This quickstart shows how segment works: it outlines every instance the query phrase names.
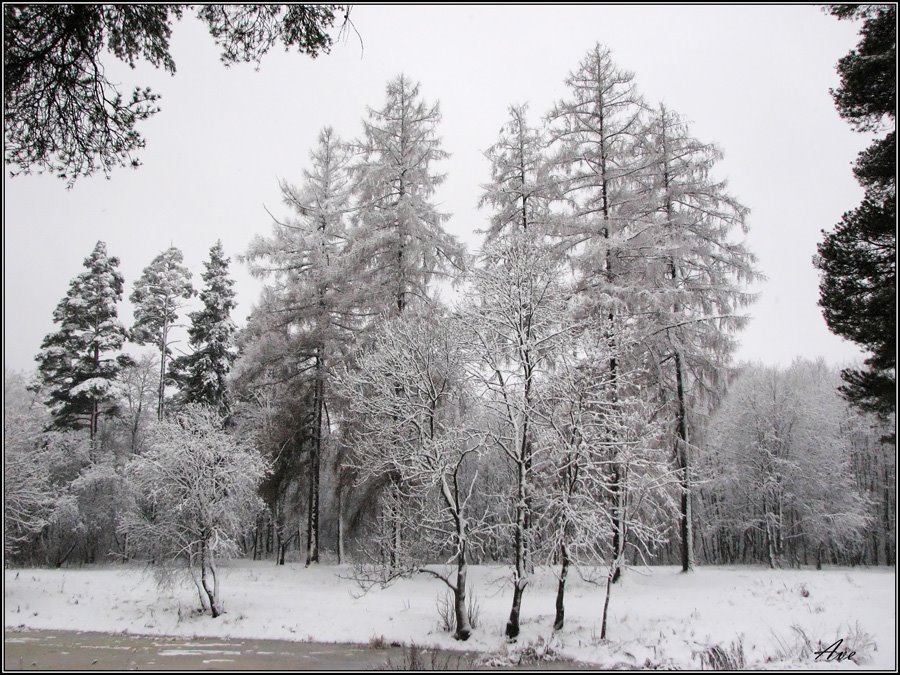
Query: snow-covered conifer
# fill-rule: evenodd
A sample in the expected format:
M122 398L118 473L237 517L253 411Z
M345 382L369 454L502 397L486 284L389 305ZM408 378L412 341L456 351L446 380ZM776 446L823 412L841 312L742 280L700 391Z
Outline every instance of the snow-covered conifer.
M310 154L310 168L303 171L303 184L298 188L282 181L281 186L284 203L295 212L288 223L275 222L270 238L255 237L246 256L255 275L272 281L266 300L257 310L266 316L259 316L253 325L269 334L269 338L287 341L292 346L279 355L278 360L292 363L288 370L307 403L301 424L306 428L302 436L308 439L307 565L319 561L320 481L322 453L330 428L326 421L326 411L330 397L329 382L334 366L342 360L351 345L354 322L352 268L346 257L347 235L347 216L350 200L348 169L351 154L333 130L328 126L320 132L317 145ZM246 362L243 371L249 375Z
M745 286L757 277L753 256L739 238L747 232L747 209L726 191L726 182L714 178L713 171L722 154L714 145L701 143L691 136L687 126L677 114L660 105L653 113L641 137L638 153L642 158L641 169L636 176L642 214L635 214L637 259L641 261L635 284L641 291L633 296L632 303L645 325L649 373L654 373L662 401L669 409L671 446L681 478L680 524L682 544L682 569L688 571L693 565L693 541L691 509L691 433L701 428L691 417L696 408L715 400L736 344L734 334L747 320L739 311L754 299Z
M172 363L171 372L180 385L182 398L187 403L197 403L210 406L226 416L229 408L226 380L236 356L235 339L236 327L230 315L236 306L233 283L228 270L229 260L225 254L220 240L210 250L210 256L202 276L205 285L199 294L203 307L198 311L190 312L191 325L188 330L191 353L176 358Z
M95 440L103 405L114 398L113 385L124 361L118 353L126 341L126 331L117 318L117 303L121 298L124 280L118 269L119 259L108 256L105 242L98 242L92 254L83 261L86 270L73 279L68 292L53 311L53 318L59 329L45 337L37 358L40 376L48 393L53 426L59 429L89 429L91 440Z
M484 153L491 163L491 182L485 187L479 205L492 207L491 223L487 232L489 238L497 237L511 229L528 229L540 228L543 232L549 229L550 216L549 201L558 194L549 172L550 166L545 156L546 142L542 131L530 126L527 119L527 104L509 107L509 118L502 128L497 142Z
M178 318L178 312L186 300L195 294L190 282L192 274L183 264L183 253L173 246L158 255L144 270L141 276L135 283L130 299L135 307L135 321L131 333L132 339L139 344L156 346L160 353L160 372L158 386L157 418L163 420L165 413L165 388L168 381L167 359L171 354L170 332Z
M353 253L360 266L359 281L372 312L402 313L410 303L429 298L429 284L433 277L460 263L462 252L458 242L442 228L449 215L439 211L433 200L435 191L446 176L435 172L435 164L449 155L442 149L437 127L441 120L439 105L425 103L419 92L419 85L403 74L388 82L386 102L380 110L369 108L369 119L364 122L364 138L358 142L360 157L353 169L358 212L352 239Z

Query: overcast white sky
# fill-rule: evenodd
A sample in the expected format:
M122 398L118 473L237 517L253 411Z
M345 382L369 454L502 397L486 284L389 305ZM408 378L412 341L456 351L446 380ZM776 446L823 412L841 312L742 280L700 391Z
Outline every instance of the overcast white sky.
M472 245L488 214L475 206L490 168L481 153L494 142L511 103L529 101L535 120L565 93L564 79L596 41L608 45L618 66L634 71L638 88L650 102L662 101L691 121L695 137L717 143L726 154L718 173L728 178L732 194L751 209L748 243L768 281L760 285L761 299L747 311L754 317L742 334L738 359L786 365L796 356L823 357L835 366L859 357L857 347L829 333L817 305L818 274L810 263L823 228L829 229L863 196L850 171L855 155L869 143L837 116L828 89L837 85L835 62L857 43L859 24L840 22L812 6L602 6L454 7L358 6L351 15L363 44L353 35L318 60L276 49L263 59L259 73L250 64L225 69L204 26L189 16L175 26L171 45L178 73L173 77L145 66L132 71L110 58L108 68L129 92L132 85L148 85L162 95L161 112L141 127L147 142L139 170L119 169L110 178L81 179L70 192L62 181L44 175L4 179L4 366L30 371L43 336L54 329L51 313L99 238L120 261L128 296L143 267L171 243L182 249L199 288L202 263L219 237L230 256L242 253L253 235L271 231L265 207L282 216L277 179L298 182L320 128L328 123L345 138L358 137L367 106L381 107L387 81L402 71L420 81L424 98L441 103L443 147L453 155L439 168L449 175L438 195L443 210L454 214L447 229ZM239 304L235 318L242 325L261 287L237 261L232 262ZM132 312L126 298L119 315L130 326Z

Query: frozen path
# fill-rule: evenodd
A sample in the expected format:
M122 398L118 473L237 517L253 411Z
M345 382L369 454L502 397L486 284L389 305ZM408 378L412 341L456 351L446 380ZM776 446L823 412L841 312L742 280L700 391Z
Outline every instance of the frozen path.
M189 639L177 637L125 635L119 634L24 630L5 633L5 670L200 670L353 670L384 669L388 663L404 663L404 649L399 647L374 648L362 645L330 644L264 640L216 639ZM433 657L454 669L468 669L473 660L473 655L458 653L422 653L420 657L428 664Z

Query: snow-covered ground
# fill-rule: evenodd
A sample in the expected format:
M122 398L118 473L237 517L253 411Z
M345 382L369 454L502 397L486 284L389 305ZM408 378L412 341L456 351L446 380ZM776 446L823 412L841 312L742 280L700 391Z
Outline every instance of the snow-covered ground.
M556 654L605 666L701 668L701 654L716 644L727 650L741 642L747 668L839 668L894 669L896 664L896 597L894 568L802 570L773 570L757 567L702 567L687 576L674 567L629 570L614 588L610 606L609 641L599 642L604 587L587 583L573 573L567 586L566 627L556 633L552 630L556 585L552 570L541 571L524 592L522 631L516 644L507 644L502 635L511 600L510 571L502 566L475 566L469 572L470 588L479 605L477 627L468 643L455 642L439 625L437 599L447 593L444 585L430 577L402 580L385 589L375 587L366 594L348 577L351 568L332 566L306 568L296 563L277 568L272 562L233 561L223 572L222 589L226 613L217 619L195 613L198 602L195 588L183 584L160 591L151 575L134 566L55 570L31 569L5 571L5 628L19 627L215 637L261 638L329 642L394 642L483 651L497 661L526 652ZM853 660L827 662L810 653L843 638L841 649L856 650Z

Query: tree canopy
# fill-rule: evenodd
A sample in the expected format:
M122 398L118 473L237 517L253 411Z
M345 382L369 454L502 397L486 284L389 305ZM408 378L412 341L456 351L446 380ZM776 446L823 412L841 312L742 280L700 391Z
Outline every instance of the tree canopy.
M858 155L853 174L867 192L860 206L845 213L833 232L825 233L814 262L821 272L819 302L829 328L835 333L856 343L869 352L864 369L844 369L842 392L848 400L862 409L885 416L894 412L896 403L896 317L895 308L896 286L896 149L895 132L892 130ZM836 5L830 11L840 19L862 18L861 39L856 48L838 61L837 70L840 76L840 86L832 92L838 112L859 132L877 132L894 123L896 103L896 7L892 5Z
M107 177L114 166L139 166L138 152L146 143L135 125L157 113L159 96L147 87L136 87L126 96L108 77L104 66L110 54L132 67L140 58L173 74L176 70L169 43L173 22L180 19L188 5L5 4L4 13L5 160L11 174L50 171L72 185L76 179L102 171ZM329 51L333 41L329 31L340 12L347 22L349 5L203 5L196 15L207 24L226 67L239 62L258 62L268 50L278 42L313 57Z

